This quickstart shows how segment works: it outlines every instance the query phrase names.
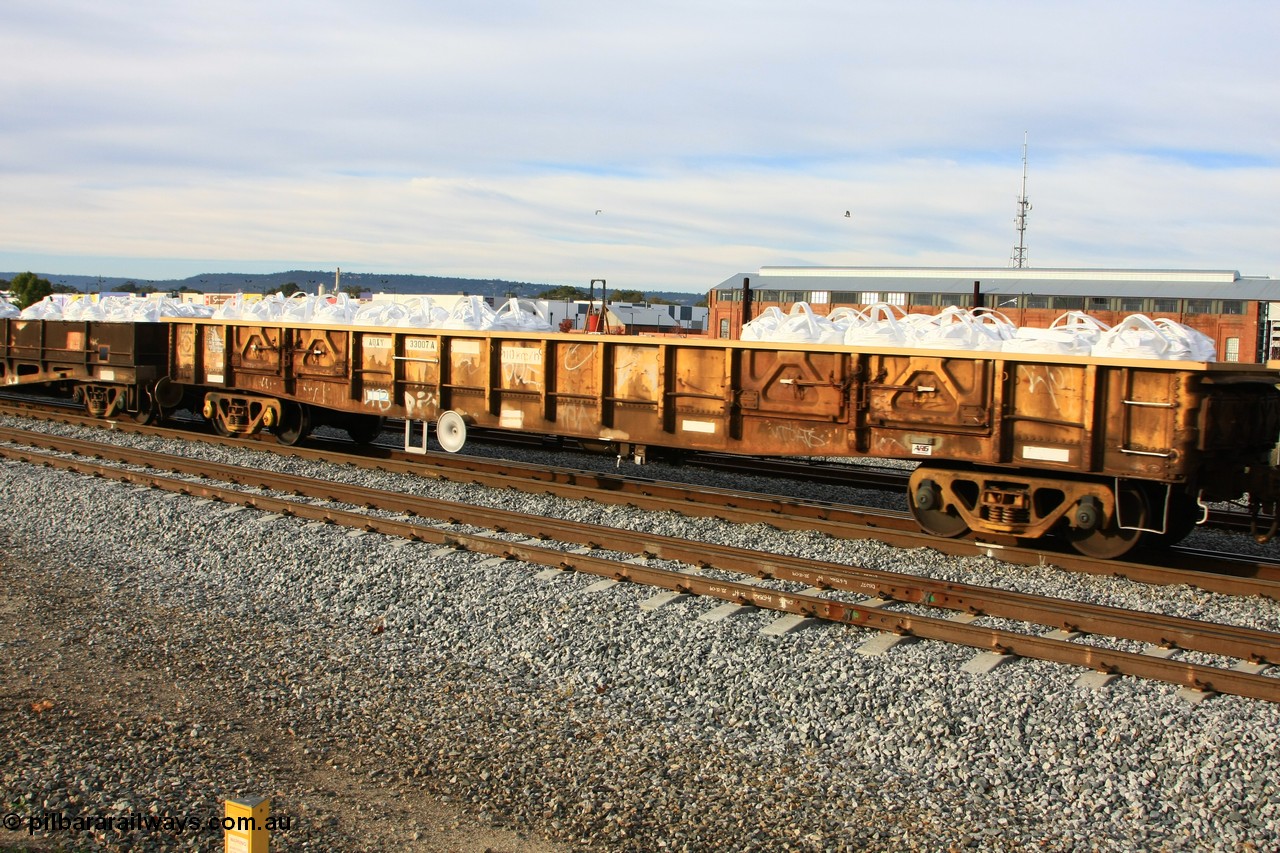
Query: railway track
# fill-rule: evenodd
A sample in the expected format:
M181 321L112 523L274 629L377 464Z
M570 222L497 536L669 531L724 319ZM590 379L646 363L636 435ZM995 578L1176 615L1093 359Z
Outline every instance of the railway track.
M836 460L746 457L713 452L680 452L679 456L681 465L744 475L775 477L838 487L880 490L905 495L911 469ZM0 392L0 410L38 417L50 410L60 410L65 417L91 423L98 419L82 415L82 406L62 400L25 393ZM1243 508L1236 510L1215 507L1208 510L1205 528L1254 535L1267 530L1277 523L1275 517L1264 513L1254 518ZM542 436L477 428L473 433L475 438L491 444L547 449L565 447L578 448L582 445L574 439L552 440ZM387 422L390 430L399 431L400 422ZM919 529L913 524L903 529Z
M832 563L823 563L596 525L528 515L234 465L226 465L82 440L2 429L0 439L23 446L0 446L0 455L28 463L46 465L279 514L350 527L531 564L653 586L677 594L721 599L732 607L768 609L788 615L874 629L892 637L931 639L973 647L998 658L1027 657L1077 666L1108 675L1128 675L1171 683L1203 694L1215 691L1280 703L1280 680L1264 674L1268 666L1280 660L1280 633L1037 596ZM1178 649L1230 659L1224 667L1172 659ZM1093 642L1103 638L1147 644L1143 651L1128 651ZM676 569L639 564L635 559L681 563ZM634 555L629 559L614 559L592 553L602 549ZM584 548L579 553L545 544L551 540ZM977 624L983 619L1012 622L1022 627ZM244 489L266 489L295 496L277 497ZM460 525L493 531L506 536L457 529ZM377 516L374 511L400 514L396 517ZM448 525L424 524L414 517ZM360 512L339 505L364 507Z
M66 411L54 415L23 411L19 413L97 428L108 428L171 438L177 437L271 452L322 462L338 461L371 469L523 491L714 518L745 524L763 524L786 530L812 530L843 539L873 538L901 548L929 548L958 557L988 557L1023 565L1052 564L1071 571L1124 578L1157 585L1186 584L1216 593L1246 596L1255 595L1280 600L1280 564L1251 557L1180 547L1142 553L1143 562L1095 559L1071 551L1022 546L1015 541L990 542L964 538L942 539L920 532L911 513L700 486L695 489L681 483L579 469L555 468L484 457L437 453L424 456L376 445L358 446L349 442L314 438L304 445L284 447L267 436L241 439L136 424L132 420L106 421ZM14 440L21 441L21 431L13 431Z

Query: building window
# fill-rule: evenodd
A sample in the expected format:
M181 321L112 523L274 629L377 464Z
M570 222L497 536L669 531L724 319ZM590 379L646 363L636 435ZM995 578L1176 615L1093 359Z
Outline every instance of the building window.
M859 296L861 295L856 292L831 292L831 302L834 304L859 304Z
M726 318L720 319L719 336L722 339L728 339L730 335L730 321Z
M728 302L740 301L740 291L736 290L720 290L716 292L716 297L717 301Z
M878 292L861 292L860 297L859 304L866 305L871 305L881 301L881 294Z
M1055 296L1053 299L1053 308L1060 310L1082 310L1084 306L1084 297Z
M1133 313L1139 313L1144 310L1145 300L1140 297L1122 297L1120 300L1120 310L1124 312Z
M779 301L779 292L775 290L761 290L754 293L754 301L759 303L768 302L773 302L775 303Z
M1239 362L1239 337L1227 337L1226 342L1224 360L1228 362Z
M971 298L970 294L960 293L940 293L936 295L936 304L943 307L958 306L966 306ZM927 302L921 304L931 304Z
M1093 311L1108 311L1113 310L1113 300L1109 297L1088 297L1088 310Z
M1208 299L1188 299L1186 302L1186 313L1191 314L1204 314L1213 313L1212 304L1213 301Z
M1045 309L1050 307L1050 298L1046 296L1036 295L1027 295L1025 303L1026 309Z
M788 304L799 302L804 300L806 296L806 293L801 291L789 291L781 293L782 297L781 302Z
M907 294L904 292L890 292L882 294L883 301L890 305L899 306L905 306L907 303Z
M830 291L814 291L809 293L809 301L811 305L828 304L830 300Z
M1223 300L1221 304L1220 314L1243 315L1245 312L1245 302L1236 300Z
M1179 313L1180 300L1168 298L1157 298L1152 299L1151 309L1153 312L1174 313Z

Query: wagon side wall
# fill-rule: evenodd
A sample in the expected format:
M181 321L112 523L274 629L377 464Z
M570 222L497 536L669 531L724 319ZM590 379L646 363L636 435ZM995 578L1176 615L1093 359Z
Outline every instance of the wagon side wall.
M957 462L1173 482L1189 481L1200 468L1272 448L1280 431L1275 388L1280 372L1263 366L903 349L880 350L713 340L358 327L326 328L200 320L174 323L171 371L180 381L276 396L340 411L431 421L451 409L478 426L607 441L763 455L866 456Z

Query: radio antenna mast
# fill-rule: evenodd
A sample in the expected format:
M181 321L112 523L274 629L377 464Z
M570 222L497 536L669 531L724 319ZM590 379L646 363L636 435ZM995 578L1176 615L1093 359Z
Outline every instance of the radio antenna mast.
M1024 130L1022 189L1022 193L1018 200L1018 213L1015 222L1019 237L1018 245L1014 248L1012 258L1012 266L1016 268L1024 268L1027 264L1025 238L1027 215L1032 208L1026 194L1027 174L1027 134Z

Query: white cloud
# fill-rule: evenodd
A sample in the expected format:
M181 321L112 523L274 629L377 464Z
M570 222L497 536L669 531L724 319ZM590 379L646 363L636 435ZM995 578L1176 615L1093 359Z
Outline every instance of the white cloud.
M613 282L701 290L734 273L773 263L857 264L1006 263L1013 243L1022 132L1030 131L1032 215L1028 235L1032 263L1077 266L1213 266L1274 275L1280 181L1279 86L1267 63L1280 7L1255 2L1017 3L721 3L475 2L140 2L124 7L52 0L0 12L0 46L8 61L0 87L0 232L5 256L110 255L123 258L285 259L292 264L559 282L606 276Z

